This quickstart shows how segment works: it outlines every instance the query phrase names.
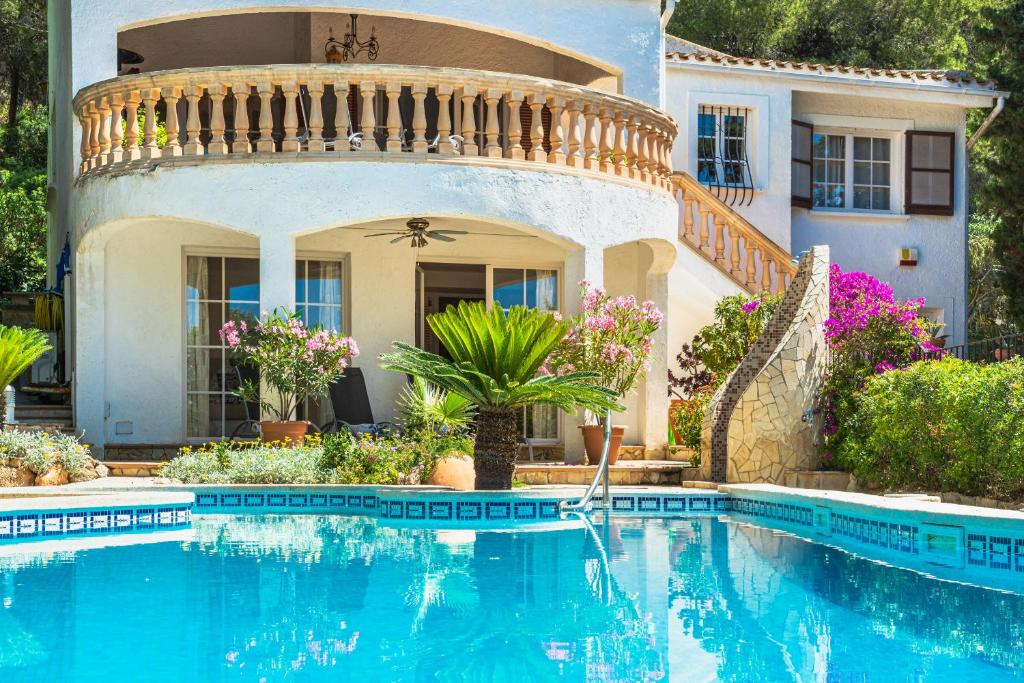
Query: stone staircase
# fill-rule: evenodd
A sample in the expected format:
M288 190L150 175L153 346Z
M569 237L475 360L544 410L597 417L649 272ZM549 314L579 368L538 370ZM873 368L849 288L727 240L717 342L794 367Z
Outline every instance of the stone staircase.
M60 431L66 433L75 433L72 408L69 404L45 404L27 403L19 400L15 404L15 413L16 427L20 429L43 429L51 431Z

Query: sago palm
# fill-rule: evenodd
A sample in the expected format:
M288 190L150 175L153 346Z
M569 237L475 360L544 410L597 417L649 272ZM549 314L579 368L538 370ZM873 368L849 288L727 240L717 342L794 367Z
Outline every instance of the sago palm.
M6 400L2 391L9 385L36 360L51 348L46 335L37 329L0 326L0 429L6 421Z
M482 302L461 302L458 306L430 316L426 319L434 333L451 355L451 360L399 342L395 343L396 352L380 357L385 369L420 377L438 387L469 399L478 408L474 454L477 489L510 489L517 450L517 418L523 408L535 405L554 405L569 413L581 408L597 411L619 408L613 392L596 384L597 373L572 372L559 376L538 374L546 359L568 330L568 323L557 320L549 313L515 305L507 314L497 305L489 311Z

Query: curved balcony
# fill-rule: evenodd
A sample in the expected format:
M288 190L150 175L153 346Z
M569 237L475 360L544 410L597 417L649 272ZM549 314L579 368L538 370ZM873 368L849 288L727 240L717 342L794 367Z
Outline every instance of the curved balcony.
M631 183L671 190L671 148L678 129L670 116L637 100L548 79L475 70L387 65L278 65L184 69L120 77L82 88L73 103L82 128L80 173L87 176L170 163L209 163L236 157L257 160L312 158L350 160L413 160L533 166L614 177ZM159 134L161 125L166 132L166 143Z

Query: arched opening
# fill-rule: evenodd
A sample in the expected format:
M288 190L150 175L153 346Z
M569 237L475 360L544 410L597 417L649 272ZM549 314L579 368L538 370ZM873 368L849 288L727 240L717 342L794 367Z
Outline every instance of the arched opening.
M268 11L264 12L202 16L125 29L118 34L121 73L130 73L217 66L328 63L325 46L330 35L341 41L352 26L348 13ZM616 93L619 89L618 75L610 69L526 40L470 27L403 16L358 14L358 39L365 42L372 30L381 45L374 64L466 68L541 77L582 85L604 92ZM348 63L369 63L367 52L350 59ZM133 63L132 54L141 57L141 62Z

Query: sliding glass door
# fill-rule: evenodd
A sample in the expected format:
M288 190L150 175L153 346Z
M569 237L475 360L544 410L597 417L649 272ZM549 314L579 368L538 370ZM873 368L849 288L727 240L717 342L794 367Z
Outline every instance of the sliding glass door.
M559 310L559 288L558 271L553 269L517 268L494 267L491 271L492 299L495 305L500 305L506 312L511 306L522 305L541 310L554 312ZM537 406L532 408L524 409L520 422L521 434L527 438L554 442L559 439L559 410L551 406Z

